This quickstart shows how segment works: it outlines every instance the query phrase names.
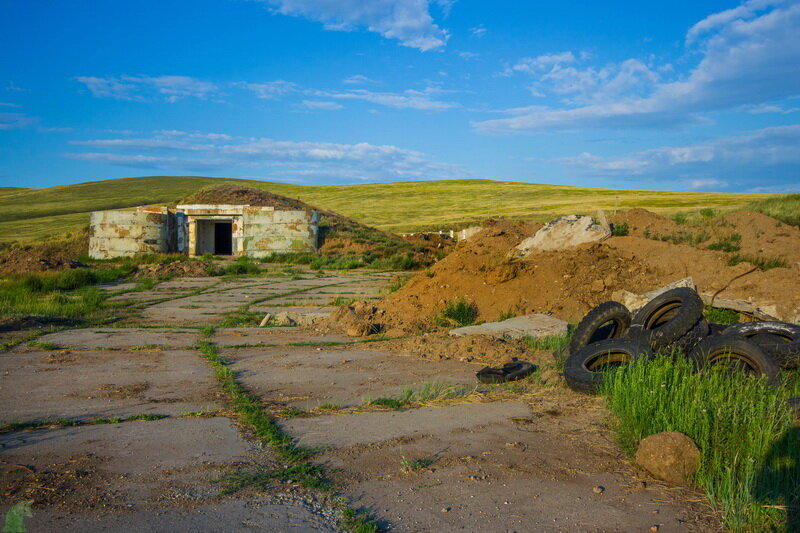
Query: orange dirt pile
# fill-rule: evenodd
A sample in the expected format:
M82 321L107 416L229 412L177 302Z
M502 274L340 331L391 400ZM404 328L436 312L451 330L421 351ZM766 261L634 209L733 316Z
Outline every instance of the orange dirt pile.
M208 276L212 263L208 261L179 261L166 264L158 264L140 268L134 276L136 278L157 278L165 276L170 277L203 277Z
M718 297L753 301L771 307L772 313L785 320L799 320L800 265L753 272L733 281L735 277L752 269L749 263L727 266L731 254L632 236L611 238L605 241L553 252L535 253L523 259L513 258L513 249L524 238L533 234L542 225L493 219L485 224L483 230L470 240L460 243L451 254L426 271L416 275L403 287L376 304L378 311L376 318L388 330L411 332L430 330L446 302L462 298L474 303L478 311L477 321L496 321L504 314L545 313L575 323L592 307L611 298L612 292L622 289L637 293L643 293L684 277L692 276L701 292L714 292L730 284ZM774 235L788 246L790 239L795 250L800 249L800 234L783 226L774 227ZM645 221L655 229L661 228L658 215L637 210L626 219L638 226ZM737 213L727 224L750 224L749 213ZM746 251L751 234L742 228L742 249Z
M611 223L616 225L627 224L630 236L644 237L656 240L673 240L684 235L700 236L703 240L697 247L704 248L719 242L738 236L733 242L741 248L735 252L750 256L754 255L769 258L780 258L792 263L800 261L800 228L779 221L767 215L753 211L740 211L716 217L694 224L679 224L671 219L643 209L632 209L610 217Z
M389 352L404 356L411 356L424 359L441 360L452 359L468 362L478 363L491 366L501 366L515 358L541 365L552 364L553 360L551 352L545 351L531 351L520 340L506 340L483 336L473 336L452 337L445 333L428 333L421 336L364 344L365 348Z
M0 253L0 275L17 274L32 272L57 271L87 266L76 260L78 256L86 252L88 248L88 232L83 232L77 236L40 243L27 245L11 245Z

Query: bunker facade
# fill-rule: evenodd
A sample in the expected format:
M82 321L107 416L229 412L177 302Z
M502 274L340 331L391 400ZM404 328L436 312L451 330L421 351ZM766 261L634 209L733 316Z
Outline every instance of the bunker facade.
M260 258L276 253L317 251L318 243L318 213L301 210L278 210L272 207L218 204L179 205L174 209L162 208L158 210L140 208L135 211L98 211L91 214L90 222L89 255L96 260L147 253L183 253L189 256L199 256L206 254Z

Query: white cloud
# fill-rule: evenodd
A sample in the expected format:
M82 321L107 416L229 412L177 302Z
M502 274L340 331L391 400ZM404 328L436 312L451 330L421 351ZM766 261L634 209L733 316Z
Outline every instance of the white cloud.
M83 76L74 78L79 82L85 85L94 96L100 98L110 98L119 100L138 101L164 100L168 102L176 102L182 99L191 97L206 100L216 97L220 94L218 86L213 83L186 76L167 75L163 76L130 76L125 75L116 77L112 76L106 77Z
M512 117L482 121L474 125L479 131L513 133L572 130L596 128L624 128L680 126L702 121L702 113L774 102L800 94L800 2L771 2L759 0L707 18L690 29L687 37L700 52L700 62L686 75L674 75L671 81L662 81L662 76L670 73L671 65L651 66L635 58L599 69L564 67L573 60L566 52L520 62L510 70L533 75L535 91L548 90L563 97L566 107L534 107L527 113L508 112ZM544 71L548 60L554 65Z
M312 110L338 110L344 107L336 102L322 101L302 100L301 106L307 109Z
M0 102L0 107L12 107L17 108L22 106L18 104L4 102Z
M258 98L265 99L277 99L288 94L300 91L300 86L295 83L283 80L276 80L271 82L259 83L236 82L233 85L253 92Z
M37 119L26 115L22 113L0 113L0 130L9 130L25 128L38 122Z
M482 25L478 25L478 26L470 28L469 30L472 34L472 35L476 37L481 38L486 35L487 31L487 29Z
M389 145L375 145L367 143L348 144L321 142L278 141L266 138L250 138L213 135L176 132L169 132L148 138L103 139L74 142L74 145L87 147L92 151L63 154L68 158L131 167L170 170L219 170L243 167L264 169L268 173L356 180L399 179L440 179L470 176L461 166L434 162L425 154Z
M323 23L325 29L339 31L353 31L359 28L365 28L369 31L377 33L388 39L396 39L403 45L424 51L433 50L444 46L448 38L448 33L435 24L429 12L429 2L424 0L260 0L273 6L273 11L285 15L303 17ZM438 2L446 13L451 2Z
M724 136L696 144L655 148L615 158L608 158L586 153L573 157L552 160L557 163L575 168L585 174L600 177L631 177L664 178L673 181L679 177L684 180L679 183L686 188L695 189L724 188L728 183L728 176L739 176L751 179L755 175L765 182L771 179L779 181L796 177L796 167L800 164L800 125L791 125L766 128L752 131L736 136Z
M387 92L378 92L361 89L356 89L344 92L329 92L319 91L314 94L318 96L338 99L361 100L396 109L413 109L427 111L440 111L456 107L459 104L436 99L435 96L445 92L435 88L429 87L421 91L415 90L406 90L401 93Z
M351 84L355 85L360 84L375 84L379 82L363 75L357 74L344 79L341 81L345 84Z

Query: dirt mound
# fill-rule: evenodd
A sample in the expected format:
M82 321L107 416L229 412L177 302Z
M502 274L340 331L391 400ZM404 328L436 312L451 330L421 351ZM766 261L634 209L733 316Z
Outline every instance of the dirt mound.
M643 293L684 277L692 276L701 292L713 293L721 289L720 298L754 301L767 306L775 316L792 321L800 319L797 299L800 289L800 265L762 271L745 262L731 266L729 253L639 237L613 237L606 241L558 251L535 253L523 259L514 258L512 250L523 238L532 234L540 225L498 220L486 223L482 232L470 240L460 243L452 253L425 272L417 274L403 287L376 304L384 329L411 332L430 330L447 303L462 298L475 304L478 311L477 321L495 321L502 316L543 313L572 322L577 321L592 307L611 298L614 291L621 289L637 293ZM668 227L660 217L638 210L626 219L641 224L645 222L661 228ZM750 224L750 215L738 214L737 225ZM800 249L800 238L787 233L786 239L791 239L793 248ZM742 233L743 250L749 237Z
M740 235L741 239L737 241L740 248L740 253L748 255L759 255L769 257L780 257L789 262L795 263L800 261L800 228L779 221L767 215L753 211L741 211L719 217L718 235L723 238L736 234Z
M530 352L522 341L506 340L483 336L452 337L445 333L429 333L421 336L382 342L363 344L365 348L383 351L390 351L399 355L438 360L454 359L466 362L473 362L491 366L500 366L516 358L542 365L553 363L552 354L544 352Z
M49 241L35 244L21 245L13 243L0 252L0 275L17 274L32 272L57 271L75 268L86 267L76 259L88 250L88 230L77 235L57 237Z
M312 207L299 200L269 192L265 190L230 184L204 187L180 200L178 204L225 204L259 206L269 206L284 210L312 210Z
M644 209L638 208L620 212L610 217L609 220L614 226L627 225L629 235L635 236L646 237L649 235L659 235L670 234L680 230L681 226L671 219Z
M203 277L209 275L212 263L208 261L179 261L166 264L158 264L142 268L135 274L134 278L184 277Z

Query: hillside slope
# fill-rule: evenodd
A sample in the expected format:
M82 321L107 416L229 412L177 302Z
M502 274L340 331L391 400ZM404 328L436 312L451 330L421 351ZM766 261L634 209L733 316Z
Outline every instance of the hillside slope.
M611 190L485 180L457 180L326 186L316 187L250 180L203 177L155 176L107 180L39 189L4 190L0 196L0 242L37 239L79 229L88 223L88 213L95 210L131 208L140 205L169 204L210 184L233 183L268 190L337 212L366 224L394 232L460 227L494 216L545 220L557 215L574 212L592 213L599 208L614 210L640 206L661 213L709 207L727 209L740 208L752 200L763 199L765 195Z

